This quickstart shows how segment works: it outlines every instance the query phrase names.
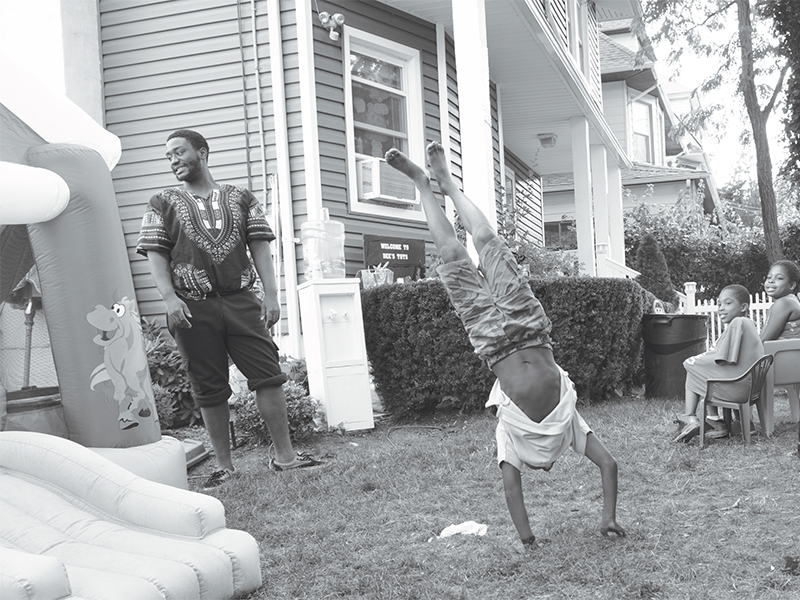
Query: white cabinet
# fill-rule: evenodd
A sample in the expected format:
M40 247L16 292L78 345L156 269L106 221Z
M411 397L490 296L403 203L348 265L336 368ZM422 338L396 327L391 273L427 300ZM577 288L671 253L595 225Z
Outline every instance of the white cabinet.
M311 395L321 401L325 410L328 425L349 430L368 429L374 427L370 386L361 309L359 279L323 279L308 281L298 286L304 345Z

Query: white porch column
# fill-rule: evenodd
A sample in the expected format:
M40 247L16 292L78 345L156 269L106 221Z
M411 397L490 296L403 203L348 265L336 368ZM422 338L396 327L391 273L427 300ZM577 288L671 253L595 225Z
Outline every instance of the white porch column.
M316 18L312 13L311 2L296 2L297 39L300 100L302 109L301 114L303 156L306 200L306 215L308 219L318 219L323 206L322 195L321 172L319 152L319 136L315 85L313 28ZM289 185L288 181L282 183Z
M99 12L96 0L62 0L61 7L65 83L66 95L101 125L105 126L104 104L103 100L101 55L99 44Z
M455 53L458 75L461 130L463 185L465 194L479 206L496 230L495 194L492 147L492 129L489 86L489 69L484 0L458 0L457 7L453 1L453 24Z
M601 277L607 277L611 274L605 259L609 257L609 225L607 163L606 150L603 145L592 145L590 151L592 196L594 209L596 267L596 274Z
M595 242L591 187L591 178L588 127L588 120L584 117L572 117L571 122L572 152L575 202L575 212L578 248L578 260L583 264L584 274L592 276L596 275L595 262Z
M0 5L0 51L12 59L13 63L30 73L45 86L60 94L64 94L98 123L104 126L98 15L97 0L37 0L33 2L22 0L1 0Z
M623 191L621 177L621 170L618 164L610 164L607 169L608 177L608 210L609 232L609 257L613 260L620 264L625 265L625 244L623 210Z

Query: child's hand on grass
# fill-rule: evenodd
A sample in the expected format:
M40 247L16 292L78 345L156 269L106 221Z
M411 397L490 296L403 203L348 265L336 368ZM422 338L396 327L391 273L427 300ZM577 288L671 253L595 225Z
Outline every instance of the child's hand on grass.
M604 537L608 538L610 533L615 533L619 537L625 537L626 533L624 529L617 523L615 519L604 520L601 524L601 532Z
M519 540L519 543L515 547L515 551L519 554L528 554L538 550L551 541L550 539L541 539L532 537L525 540Z

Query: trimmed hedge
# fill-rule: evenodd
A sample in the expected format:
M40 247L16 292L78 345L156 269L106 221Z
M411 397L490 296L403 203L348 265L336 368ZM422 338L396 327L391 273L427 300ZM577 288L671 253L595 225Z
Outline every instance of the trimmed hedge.
M378 286L362 292L361 296L366 345L374 382L386 410L400 417L433 411L440 402L447 401L466 410L476 410L483 406L494 380L494 376L474 353L462 324L451 304L444 287L438 279L427 279L412 283Z
M381 286L362 291L361 298L367 351L374 382L386 410L401 418L432 411L441 404L471 411L483 408L495 376L474 353L463 325L453 309L444 287L438 279L428 279L413 283ZM652 302L652 296L632 280L580 277L530 281L531 286L553 323L552 335L556 360L570 375L581 399L596 401L620 394L641 383L643 378L641 323L644 306Z

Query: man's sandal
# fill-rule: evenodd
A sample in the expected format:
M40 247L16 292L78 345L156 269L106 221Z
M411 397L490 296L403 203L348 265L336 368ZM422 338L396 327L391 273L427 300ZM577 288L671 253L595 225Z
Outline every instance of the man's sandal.
M270 458L269 464L269 468L274 471L280 472L295 469L315 466L321 464L321 461L314 458L307 453L303 453L297 452L293 461L287 464L278 463L274 458Z

